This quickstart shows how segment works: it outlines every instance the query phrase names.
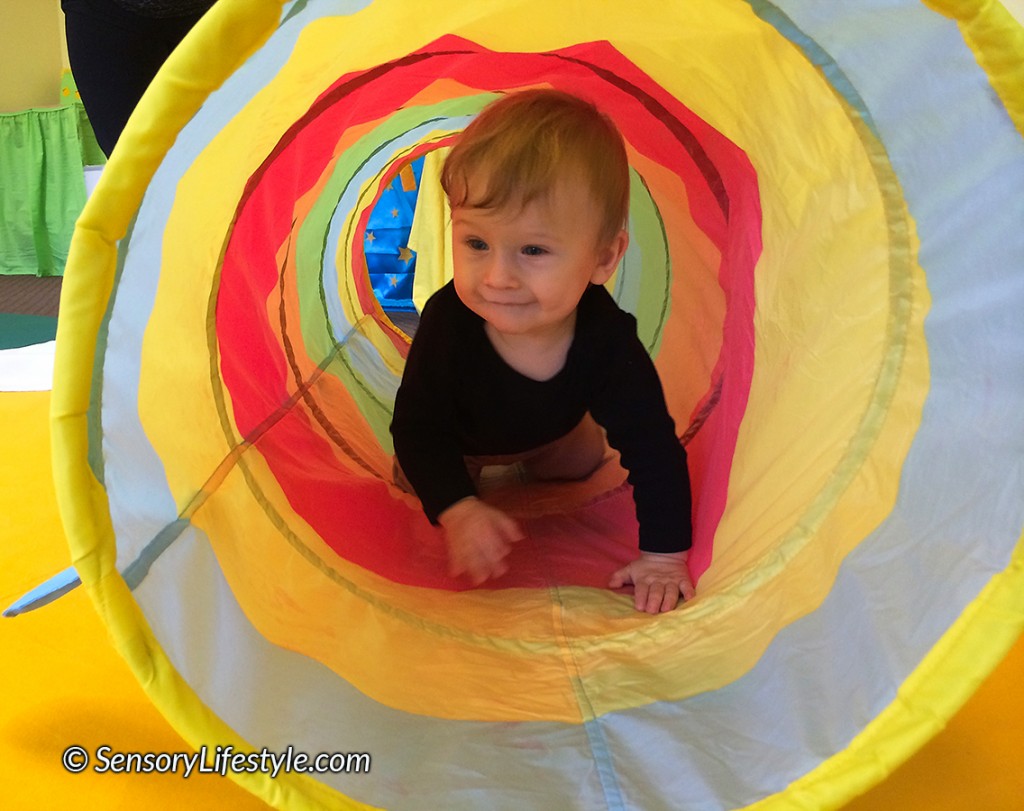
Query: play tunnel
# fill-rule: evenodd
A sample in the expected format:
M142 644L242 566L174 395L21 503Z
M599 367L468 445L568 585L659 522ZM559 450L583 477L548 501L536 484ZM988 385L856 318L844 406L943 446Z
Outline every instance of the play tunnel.
M938 730L1015 640L1024 624L1024 34L998 3L745 1L656 2L221 0L172 56L135 113L76 229L61 305L53 417L59 497L76 567L120 649L155 704L194 747L229 745L242 752L369 753L370 771L233 775L277 808L498 809L803 809L836 807L880 779ZM428 189L431 158L497 95L540 85L591 98L622 130L631 163L630 248L609 286L656 362L693 478L697 599L664 616L637 614L628 595L605 588L609 574L636 554L636 524L626 476L613 457L586 483L495 487L490 497L523 521L528 537L513 550L510 574L477 590L446 574L444 539L392 480L391 412L412 330L381 305L366 268L374 235L368 224L383 193L421 157ZM417 253L416 273L442 275L444 228Z

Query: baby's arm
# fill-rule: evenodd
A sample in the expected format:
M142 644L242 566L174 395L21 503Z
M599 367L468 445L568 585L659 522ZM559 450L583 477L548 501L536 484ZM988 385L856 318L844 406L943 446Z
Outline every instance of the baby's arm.
M452 395L456 384L455 368L459 361L460 323L457 317L459 305L449 284L427 302L408 356L401 386L397 394L391 429L399 465L421 501L428 520L443 527L449 554L449 568L452 575L467 574L475 585L505 573L510 544L524 535L517 522L476 498L476 485L468 472L460 449Z
M441 512L463 498L476 495L476 487L466 468L459 444L453 395L456 385L455 367L458 363L459 331L452 312L454 292L448 285L429 299L424 308L415 337L410 348L395 401L391 427L396 457L402 472L417 495L429 520L436 525Z
M670 611L675 608L681 594L685 602L696 595L688 567L688 551L671 553L660 553L642 552L639 558L614 573L609 583L610 588L618 588L630 584L634 585L634 603L637 610L653 614Z
M475 586L479 585L488 579L503 576L508 570L506 559L512 544L524 536L519 523L499 510L488 505L474 496L460 501L443 511L438 519L445 531L449 554L449 571L452 576L467 574Z
M591 407L595 419L606 428L609 443L620 451L621 463L629 472L639 526L640 556L611 576L610 587L617 588L629 584L634 585L636 610L652 613L672 610L678 603L681 594L685 600L694 597L694 589L687 565L688 551L692 544L691 493L686 454L679 442L655 366L636 335L636 321L630 316L613 311L604 319L605 335L616 336L603 352L598 374L605 376Z

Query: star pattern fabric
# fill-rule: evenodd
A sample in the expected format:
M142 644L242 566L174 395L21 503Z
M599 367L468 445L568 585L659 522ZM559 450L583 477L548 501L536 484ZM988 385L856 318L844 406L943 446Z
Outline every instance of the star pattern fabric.
M402 167L387 184L370 214L363 243L371 284L376 297L386 311L414 312L413 289L416 255L408 246L422 170L423 158Z

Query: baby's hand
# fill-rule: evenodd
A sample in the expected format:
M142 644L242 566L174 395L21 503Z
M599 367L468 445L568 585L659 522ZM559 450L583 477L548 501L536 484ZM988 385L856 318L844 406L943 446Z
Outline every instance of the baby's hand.
M477 498L472 497L461 500L445 510L438 518L445 530L449 553L449 571L452 576L467 573L474 585L479 585L488 579L502 576L509 569L505 560L513 543L525 536L517 522L499 510L489 506Z
M642 552L640 557L613 574L609 584L609 588L619 588L628 584L634 584L634 601L636 610L654 614L669 611L676 607L681 593L684 600L691 600L696 594L687 566L688 551L674 553L656 553Z

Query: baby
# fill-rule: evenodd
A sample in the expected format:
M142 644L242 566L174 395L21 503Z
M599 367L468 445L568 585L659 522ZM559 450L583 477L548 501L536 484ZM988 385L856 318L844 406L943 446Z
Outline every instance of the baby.
M627 247L629 176L624 143L613 123L588 102L552 89L513 93L489 105L463 132L445 162L441 182L452 208L454 279L428 300L408 357L391 424L396 454L396 480L406 480L419 496L429 520L444 527L452 575L467 574L475 585L506 573L510 544L524 536L517 521L477 497L477 478L482 465L521 463L532 478L546 480L585 479L603 462L607 442L619 452L633 490L639 526L639 557L610 576L610 588L633 584L635 609L657 614L695 595L686 560L691 543L691 500L686 455L678 440L656 370L637 336L635 318L620 309L603 286L615 271Z

